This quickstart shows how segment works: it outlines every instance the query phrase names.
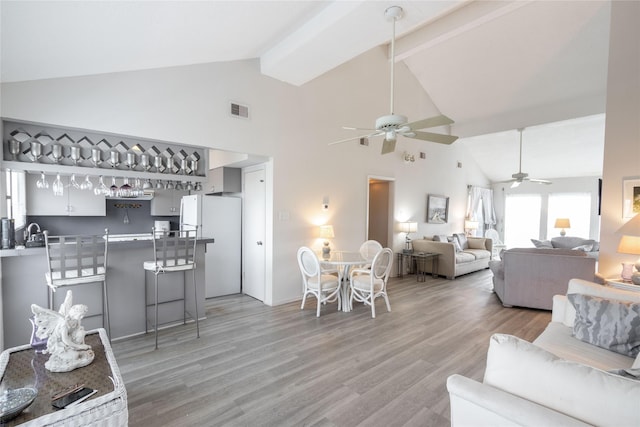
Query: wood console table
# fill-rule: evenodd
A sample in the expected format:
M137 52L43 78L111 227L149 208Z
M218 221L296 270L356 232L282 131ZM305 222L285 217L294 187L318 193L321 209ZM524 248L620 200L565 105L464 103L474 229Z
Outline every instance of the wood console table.
M99 329L86 332L85 343L90 345L95 353L94 361L86 367L78 368L70 372L54 373L47 370L44 366L50 355L36 353L29 344L5 350L0 356L1 389L15 389L25 387L35 387L39 392L34 402L18 416L2 426L38 426L56 424L90 426L94 425L109 426L126 426L128 422L127 398L126 391L105 330ZM98 391L95 395L74 407L57 410L51 406L51 395L72 385L82 383Z

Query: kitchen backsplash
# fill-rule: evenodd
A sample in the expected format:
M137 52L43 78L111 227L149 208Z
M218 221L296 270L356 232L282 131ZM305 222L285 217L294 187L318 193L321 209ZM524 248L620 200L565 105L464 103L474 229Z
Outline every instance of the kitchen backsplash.
M178 229L179 216L150 216L150 200L124 199L120 200L108 199L106 203L106 217L39 216L27 216L27 225L34 222L38 224L42 231L48 230L50 235L97 234L103 234L106 227L111 234L151 233L155 220L167 220L171 222L171 229ZM23 238L23 230L16 230L16 239L19 245Z

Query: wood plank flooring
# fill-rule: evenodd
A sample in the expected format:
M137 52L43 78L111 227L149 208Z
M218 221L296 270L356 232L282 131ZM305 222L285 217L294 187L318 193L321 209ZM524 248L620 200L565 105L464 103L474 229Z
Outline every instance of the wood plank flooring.
M502 307L492 290L490 271L485 270L452 280L427 278L427 282L417 283L414 275L390 280L388 290L392 311L387 313L383 300L377 299L376 319L372 319L369 308L358 303L351 313L337 312L335 303L323 306L320 319L315 316L315 299L309 298L303 311L298 302L270 308L243 294L207 300L207 319L200 324L201 338L195 339L195 324L190 324L160 331L159 350L154 351L154 334L113 342L113 348L127 388L130 426L449 426L449 400L445 384L447 376L456 373L480 380L484 371L489 337L496 332L512 334L531 341L539 335L550 320L550 312L535 310Z

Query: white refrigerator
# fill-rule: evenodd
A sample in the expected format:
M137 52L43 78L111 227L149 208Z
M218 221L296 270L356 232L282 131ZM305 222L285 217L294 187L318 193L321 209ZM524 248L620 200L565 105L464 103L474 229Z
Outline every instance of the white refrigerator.
M241 198L198 194L182 197L180 209L180 223L198 227L198 237L212 238L216 240L206 245L205 262L205 298L241 293Z

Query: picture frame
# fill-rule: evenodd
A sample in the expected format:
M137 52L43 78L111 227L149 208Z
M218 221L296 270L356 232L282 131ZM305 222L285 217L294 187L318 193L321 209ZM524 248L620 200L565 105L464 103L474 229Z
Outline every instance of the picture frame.
M449 197L439 195L427 194L427 223L436 224L444 224L448 222L448 213Z
M640 177L631 177L627 178L623 178L623 218L630 218L640 213Z

